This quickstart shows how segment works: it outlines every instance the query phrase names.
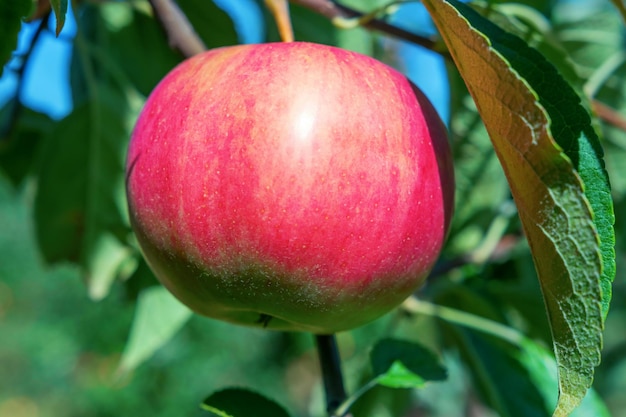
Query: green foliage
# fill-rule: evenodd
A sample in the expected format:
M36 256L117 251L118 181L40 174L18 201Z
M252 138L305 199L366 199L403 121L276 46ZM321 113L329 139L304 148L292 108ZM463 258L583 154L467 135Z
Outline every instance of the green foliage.
M626 212L625 129L600 103L618 114L626 114L626 56L623 50L623 20L609 2L583 1L575 7L560 1L493 1L475 6L483 18L456 3L431 0L426 5L448 8L449 15L432 12L443 37L462 37L450 50L457 62L447 61L451 90L450 129L457 180L457 208L447 246L427 286L395 312L361 328L337 335L353 417L425 415L431 417L461 417L470 408L509 417L550 416L557 403L558 386L583 402L571 416L624 417L626 352L624 279L626 223L619 213ZM81 416L151 415L164 417L185 415L326 416L316 353L311 335L279 333L243 328L194 316L160 287L141 258L128 223L124 187L125 153L133 123L147 95L160 79L184 57L169 47L167 35L146 2L76 2L77 28L69 77L74 107L68 116L58 121L23 105L16 95L0 111L0 415ZM303 6L291 5L296 38L354 49L401 67L397 40L362 28L343 30ZM181 0L177 1L208 48L238 43L233 22L212 1ZM32 3L20 1L0 5L1 56L5 63L15 47L17 30ZM379 0L350 0L342 3L366 12L387 3ZM67 1L52 1L59 31L66 13ZM517 158L528 139L537 139L537 152ZM273 20L266 15L267 40L278 40ZM519 41L491 26L487 20L520 37ZM602 364L598 365L602 326L604 347ZM615 242L612 238L612 201L615 206ZM613 191L609 194L601 150ZM527 111L521 119L518 112L507 110L521 106ZM556 70L526 45L537 48ZM585 394L595 367L594 387ZM526 125L536 127L536 136L527 134ZM580 261L579 251L589 254L589 262ZM550 348L555 337L558 362ZM496 68L490 77L482 64ZM537 203L546 203L552 210L547 213ZM408 27L412 32L423 33L423 27ZM580 105L572 91L584 96ZM463 51L470 40L475 49ZM576 344L584 350L562 348Z
M376 344L372 350L371 357L373 372L377 377L377 382L382 385L398 388L403 387L421 387L427 381L440 381L446 378L446 370L439 362L438 358L432 352L420 345L406 341L390 339L383 339Z
M212 394L203 401L202 408L206 410L212 415L219 417L245 417L249 416L266 417L289 417L289 415L281 406L261 395L251 391L242 389L227 389Z
M11 56L12 51L17 47L17 37L20 27L22 19L26 17L30 10L32 3L28 0L20 0L18 1L1 2L0 7L0 25L3 29L2 36L0 36L0 63L2 67L0 70L0 77L4 71L4 64L8 62Z
M65 23L68 6L68 0L50 0L50 3L54 12L56 19L56 27L55 32L58 37L61 32Z

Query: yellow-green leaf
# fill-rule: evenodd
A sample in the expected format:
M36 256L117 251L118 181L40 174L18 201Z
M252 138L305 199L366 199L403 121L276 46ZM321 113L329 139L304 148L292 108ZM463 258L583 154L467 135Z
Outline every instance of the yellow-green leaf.
M554 416L566 416L578 405L592 383L594 369L600 361L603 323L610 298L610 287L614 274L614 251L613 212L608 181L602 160L602 152L589 116L581 105L579 97L545 58L518 38L503 31L465 5L455 0L423 0L441 34L477 106L506 175L530 246L541 286L552 332L559 373L559 399Z

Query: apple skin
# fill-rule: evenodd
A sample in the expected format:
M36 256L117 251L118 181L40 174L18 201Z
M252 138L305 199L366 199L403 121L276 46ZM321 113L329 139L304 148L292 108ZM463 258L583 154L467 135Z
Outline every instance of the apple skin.
M183 303L201 315L244 325L327 334L360 326L392 310L422 284L439 255L449 227L453 209L454 182L452 162L445 128L427 98L399 72L369 57L333 47L300 42L234 46L211 50L184 61L163 79L149 97L132 133L127 165L127 193L131 223L146 260L158 279Z

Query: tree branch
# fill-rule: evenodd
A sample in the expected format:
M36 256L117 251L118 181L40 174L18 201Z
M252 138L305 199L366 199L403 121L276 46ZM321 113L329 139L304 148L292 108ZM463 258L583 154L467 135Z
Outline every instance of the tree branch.
M207 50L207 47L195 31L193 27L183 12L173 0L149 0L155 14L161 23L167 35L169 44L171 47L179 51L187 58Z
M294 37L292 25L289 12L289 5L288 0L265 0L265 4L272 14L277 25L280 36L283 42L290 42L294 41Z
M607 105L595 99L591 102L593 110L600 119L622 130L622 131L626 131L626 117L623 116L615 110Z
M338 408L346 399L346 394L343 382L343 378L338 350L335 337L334 335L316 335L316 340L317 348L321 369L327 405L327 411L330 416L336 416L335 412Z
M331 20L356 18L357 19L365 16L365 14L353 9L339 4L332 0L291 0L292 3L300 5L326 17ZM405 30L379 19L374 18L364 22L362 26L374 30L380 31L398 38L414 43L430 50L437 51L435 39L421 36Z

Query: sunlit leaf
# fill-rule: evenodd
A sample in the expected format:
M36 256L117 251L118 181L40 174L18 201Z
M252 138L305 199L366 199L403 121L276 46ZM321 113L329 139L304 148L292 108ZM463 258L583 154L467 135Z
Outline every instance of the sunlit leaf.
M120 242L116 237L109 233L105 232L96 235L89 251L85 256L85 269L90 272L88 290L90 297L94 300L101 300L107 295L111 286L124 264L130 259L135 257L129 247Z
M465 5L454 0L427 0L423 2L428 8L476 103L508 179L533 256L541 285L552 331L559 372L559 399L555 415L564 417L579 404L593 380L593 371L599 362L602 343L603 318L608 308L611 282L614 276L614 245L612 205L608 181L602 160L602 152L590 119L573 90L543 57L521 40L503 31Z
M154 354L160 348L171 339L174 334L184 325L191 316L191 311L178 301L162 286L155 286L143 290L138 299L135 316L128 341L124 350L119 368L121 372L130 372Z
M387 372L379 376L377 379L378 384L392 388L421 388L426 382L423 378L408 369L399 361L395 361L389 368Z

